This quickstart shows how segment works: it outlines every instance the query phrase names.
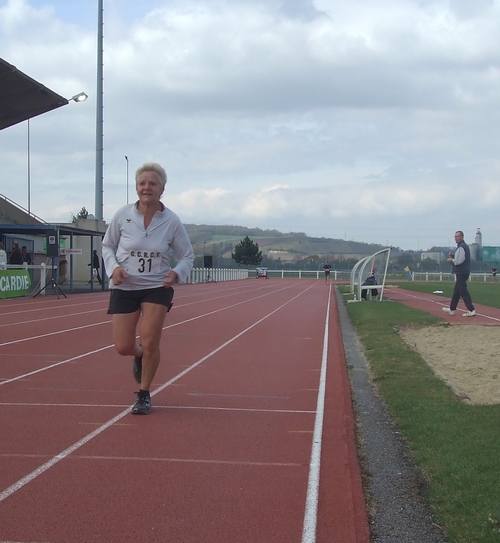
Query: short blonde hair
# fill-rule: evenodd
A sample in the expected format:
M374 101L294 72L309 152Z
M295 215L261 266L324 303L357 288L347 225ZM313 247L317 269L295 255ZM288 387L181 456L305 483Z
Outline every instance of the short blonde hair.
M136 185L137 186L139 176L143 173L147 171L151 171L157 173L160 183L164 189L167 182L167 175L165 169L160 165L156 163L151 162L143 164L140 168L138 168L135 175Z

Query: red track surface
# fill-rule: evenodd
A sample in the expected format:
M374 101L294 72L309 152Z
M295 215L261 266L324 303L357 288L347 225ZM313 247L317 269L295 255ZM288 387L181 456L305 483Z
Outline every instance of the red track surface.
M0 305L0 542L71 543L181 542L186 543L369 543L369 533L356 451L350 391L333 289L321 281L286 281L269 279L177 287L174 308L167 316L162 341L162 361L154 383L153 414L143 417L129 414L137 386L132 378L131 360L118 356L112 347L106 293L3 301Z
M449 307L450 299L438 294L428 294L411 291L400 288L389 287L384 290L384 297L389 299L443 318L452 324L469 325L500 326L500 310L496 308L478 304L473 301L476 312L476 316L472 317L463 317L463 313L467 310L462 301L459 302L455 315L451 316L443 311L443 307Z

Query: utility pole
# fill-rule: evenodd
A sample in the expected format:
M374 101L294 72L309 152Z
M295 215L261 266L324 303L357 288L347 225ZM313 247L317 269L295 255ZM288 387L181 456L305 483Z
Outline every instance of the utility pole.
M97 82L96 105L96 150L95 193L95 217L99 220L103 220L103 0L98 0L98 29L97 52Z

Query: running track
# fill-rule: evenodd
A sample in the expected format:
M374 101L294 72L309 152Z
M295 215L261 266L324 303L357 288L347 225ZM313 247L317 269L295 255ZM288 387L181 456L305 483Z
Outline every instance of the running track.
M476 316L469 318L463 318L463 313L467 310L461 299L459 303L455 315L451 316L443 311L443 307L449 307L450 303L450 298L438 294L424 293L406 290L396 287L387 287L384 291L384 297L389 299L426 312L442 318L451 324L458 325L500 326L500 309L493 307L478 304L473 301L476 312Z
M167 316L162 341L162 360L153 388L153 414L143 417L129 414L137 386L132 378L131 360L118 356L112 347L110 318L106 313L108 293L101 293L2 301L0 309L0 543L195 543L369 543L369 533L356 450L350 391L333 287L321 281L264 279L177 287L173 310Z

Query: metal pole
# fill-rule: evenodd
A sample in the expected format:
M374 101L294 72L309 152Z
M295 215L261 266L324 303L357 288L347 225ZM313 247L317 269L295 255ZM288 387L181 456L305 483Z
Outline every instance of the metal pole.
M125 156L126 164L126 200L127 206L129 203L129 161L127 156Z
M99 220L103 220L103 0L98 0L98 29L97 52L97 82L96 105L96 163L95 186L95 217Z
M27 199L27 204L28 213L31 213L31 177L30 154L30 120L28 117L27 122L27 192L28 190Z

